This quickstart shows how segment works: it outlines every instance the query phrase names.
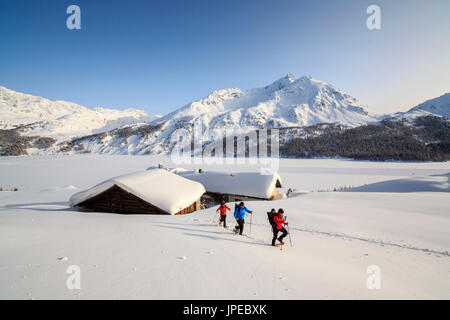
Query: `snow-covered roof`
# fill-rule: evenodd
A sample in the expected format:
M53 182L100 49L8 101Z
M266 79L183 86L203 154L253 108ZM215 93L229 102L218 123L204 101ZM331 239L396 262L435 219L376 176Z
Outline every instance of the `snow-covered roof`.
M233 173L229 172L207 171L200 173L196 171L188 171L184 172L179 172L179 175L188 179L199 182L203 185L208 192L246 196L264 199L269 199L271 196L278 180L282 184L281 177L277 174L263 175L258 172L241 172Z
M146 169L146 170L150 170L159 168L159 169L163 169L172 173L174 173L178 174L180 172L184 172L189 170L182 168L169 168L163 167L161 168L158 166L151 166Z
M168 213L174 214L191 205L205 193L205 189L201 183L186 179L176 174L160 169L150 170L124 175L107 180L85 191L74 194L69 201L71 206L75 206L105 191L115 185Z

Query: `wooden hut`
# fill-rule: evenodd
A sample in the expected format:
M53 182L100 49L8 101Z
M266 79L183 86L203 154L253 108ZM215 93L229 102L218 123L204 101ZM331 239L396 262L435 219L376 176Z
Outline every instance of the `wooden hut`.
M106 212L129 214L168 214L177 215L190 213L200 209L201 205L200 200L205 191L204 187L200 183L186 179L178 175L162 169L154 169L116 177L101 183L87 190L73 195L69 201L72 207L87 211Z
M282 182L281 177L277 174L264 175L257 172L240 172L232 173L213 171L187 171L177 173L183 177L202 184L206 188L205 200L210 199L215 202L223 200L227 202L259 200L274 200L279 199L280 195L278 194L277 189L282 187Z

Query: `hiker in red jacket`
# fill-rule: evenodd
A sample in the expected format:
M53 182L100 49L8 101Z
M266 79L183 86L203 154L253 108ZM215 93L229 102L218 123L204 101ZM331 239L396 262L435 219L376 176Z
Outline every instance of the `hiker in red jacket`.
M275 246L275 243L277 239L278 234L281 230L282 234L278 239L278 241L282 244L280 245L284 245L283 239L288 235L288 231L285 229L283 225L288 225L288 224L284 219L284 209L280 208L277 213L273 215L274 224L273 225L273 233L272 246Z
M222 224L223 222L223 227L226 228L226 220L227 210L231 211L231 209L224 203L226 202L222 200L220 205L218 209L215 212L220 211L220 217L219 224Z

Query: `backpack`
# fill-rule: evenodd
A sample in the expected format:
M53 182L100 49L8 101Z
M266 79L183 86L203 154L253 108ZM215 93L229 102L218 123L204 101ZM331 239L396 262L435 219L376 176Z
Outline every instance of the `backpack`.
M269 212L267 212L268 219L269 223L273 226L275 224L274 217L274 216L276 213L275 209L273 209Z

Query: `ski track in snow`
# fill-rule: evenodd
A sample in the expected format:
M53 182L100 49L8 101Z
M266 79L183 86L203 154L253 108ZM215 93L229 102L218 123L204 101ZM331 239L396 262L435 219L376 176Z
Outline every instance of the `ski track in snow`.
M412 250L430 254L436 254L448 257L450 257L450 253L447 251L442 251L424 248L417 247L407 244L400 244L392 242L388 242L381 240L367 238L355 236L333 232L329 232L323 231L304 228L290 228L290 231L297 231L302 232L309 233L313 235L318 234L341 239L346 240L356 240L373 244L383 246L389 246ZM268 244L267 240L260 239L255 237L250 234L245 234L241 235L251 239L264 244ZM253 226L261 226L271 228L269 225L253 223ZM228 230L233 233L237 236L237 234L231 229L228 228L224 230ZM225 229L217 224L211 222L211 225L217 225L221 229Z
M313 234L319 234L328 236L335 237L347 240L356 240L378 245L383 246L389 246L398 247L404 249L419 251L426 253L435 254L450 257L450 253L447 251L439 251L425 248L421 248L417 247L407 244L401 244L390 242L386 242L382 240L379 240L361 237L354 236L343 234L331 232L327 232L316 230L307 229L301 228L293 228L290 230L297 230L295 231L305 232Z

